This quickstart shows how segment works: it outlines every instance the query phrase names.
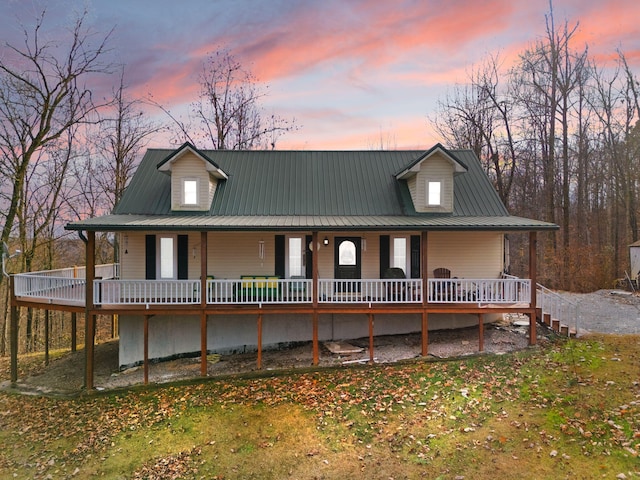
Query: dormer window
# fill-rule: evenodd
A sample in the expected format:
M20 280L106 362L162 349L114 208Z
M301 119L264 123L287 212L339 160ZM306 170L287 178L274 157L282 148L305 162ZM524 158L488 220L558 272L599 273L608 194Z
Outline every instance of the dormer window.
M440 206L442 203L442 195L441 197L442 189L442 182L431 180L427 180L427 206Z
M183 179L182 186L183 193L182 200L182 204L186 206L197 206L199 202L198 201L198 179L189 178Z

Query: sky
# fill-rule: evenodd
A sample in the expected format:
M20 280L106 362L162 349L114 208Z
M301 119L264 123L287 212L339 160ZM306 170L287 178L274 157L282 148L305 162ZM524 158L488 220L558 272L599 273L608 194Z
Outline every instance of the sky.
M7 42L20 45L23 32L46 7L45 27L52 39L71 21L73 13L86 8L92 30L104 34L113 29L109 42L112 57L125 65L130 96L151 96L174 113L184 112L197 96L198 74L209 53L226 48L268 88L262 103L266 113L294 120L297 128L278 140L277 149L317 149L428 148L441 140L429 126L428 118L436 113L437 102L457 84L464 84L471 69L489 55L499 54L506 66L512 65L523 50L544 36L549 0L148 0L0 0L0 55L5 55ZM640 0L555 0L553 5L556 24L578 25L574 46L578 50L588 45L590 55L602 63L612 64L618 48L624 52L632 69L640 74ZM168 138L158 135L149 146L169 147ZM119 81L116 74L99 87L108 90ZM148 111L155 118L166 120L158 110Z

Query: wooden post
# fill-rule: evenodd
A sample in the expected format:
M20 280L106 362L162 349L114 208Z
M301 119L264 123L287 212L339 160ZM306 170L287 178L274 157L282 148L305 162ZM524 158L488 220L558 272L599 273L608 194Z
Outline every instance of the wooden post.
M374 362L374 317L373 313L369 313L368 315L369 325L369 349L370 363L373 364Z
M423 283L422 296L423 309L422 316L422 323L421 327L422 333L422 356L426 356L428 353L428 295L429 291L428 274L428 233L426 230L422 232L421 244L422 272L421 278Z
M49 360L50 360L49 356L50 328L50 311L45 309L44 313L45 331L45 366L49 365Z
M72 352L76 352L77 348L77 316L76 312L71 312L71 350Z
M208 254L207 235L207 231L202 231L200 236L201 250L201 271L200 275L201 287L201 316L200 320L201 326L201 330L200 334L201 338L201 367L200 371L202 377L207 375L207 356L208 352L207 339L207 316L206 312L207 300L207 272L208 268L207 261Z
M14 277L11 275L9 281L9 285L11 301L10 314L11 323L10 336L10 346L11 350L10 369L11 384L14 385L17 383L18 375L18 337L19 317L19 313L15 297Z
M534 231L529 233L529 274L531 282L531 302L530 306L531 312L529 316L530 319L529 324L530 327L529 332L529 345L535 345L537 340L536 324L537 292L537 263L536 259L537 245L537 232Z
M481 313L478 314L479 320L479 350L481 353L484 349L484 315Z
M263 317L262 313L258 313L257 322L257 329L258 333L257 338L257 367L259 371L262 367L262 329Z
M144 315L143 328L143 362L144 380L144 384L147 385L149 376L149 364L148 359L149 355L148 348L149 323L149 315Z
M312 325L313 333L312 331L313 341L313 365L318 365L319 361L318 332L318 306L319 292L318 285L319 287L318 276L318 258L319 254L318 241L318 231L312 231L312 245L313 249L312 260L312 278L313 304Z
M85 388L91 391L94 387L94 351L95 329L95 315L93 312L93 286L95 274L95 231L87 231L86 258L86 263L85 318Z

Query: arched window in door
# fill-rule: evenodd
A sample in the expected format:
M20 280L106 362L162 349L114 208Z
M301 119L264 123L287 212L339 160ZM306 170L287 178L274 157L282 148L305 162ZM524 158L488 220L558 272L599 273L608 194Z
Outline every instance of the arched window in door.
M351 240L346 240L339 244L339 265L356 265L356 245Z

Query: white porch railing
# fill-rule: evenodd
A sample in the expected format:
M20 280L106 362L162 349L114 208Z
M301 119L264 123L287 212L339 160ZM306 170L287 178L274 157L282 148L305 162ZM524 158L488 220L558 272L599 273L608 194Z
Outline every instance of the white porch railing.
M266 278L264 279L218 280L207 280L207 304L290 304L311 303L313 298L312 279L286 279Z
M544 320L544 315L549 315L552 322L558 322L558 330L562 332L565 326L567 335L576 334L578 330L579 308L578 304L574 303L542 285L538 284L537 295L537 307L541 310ZM553 327L553 324L549 326Z
M429 303L455 303L510 304L531 303L531 283L530 279L503 278L501 279L429 279L428 299Z
M367 279L359 280L320 279L318 282L319 296L319 303L422 303L422 279Z
M113 305L173 305L200 304L200 280L95 280L94 285L94 305L101 305L106 304Z
M86 267L82 266L45 271L30 272L14 275L14 288L16 297L39 298L45 298L52 302L54 301L80 303L84 303L85 299ZM95 266L95 277L110 278L117 278L120 264L104 264Z

